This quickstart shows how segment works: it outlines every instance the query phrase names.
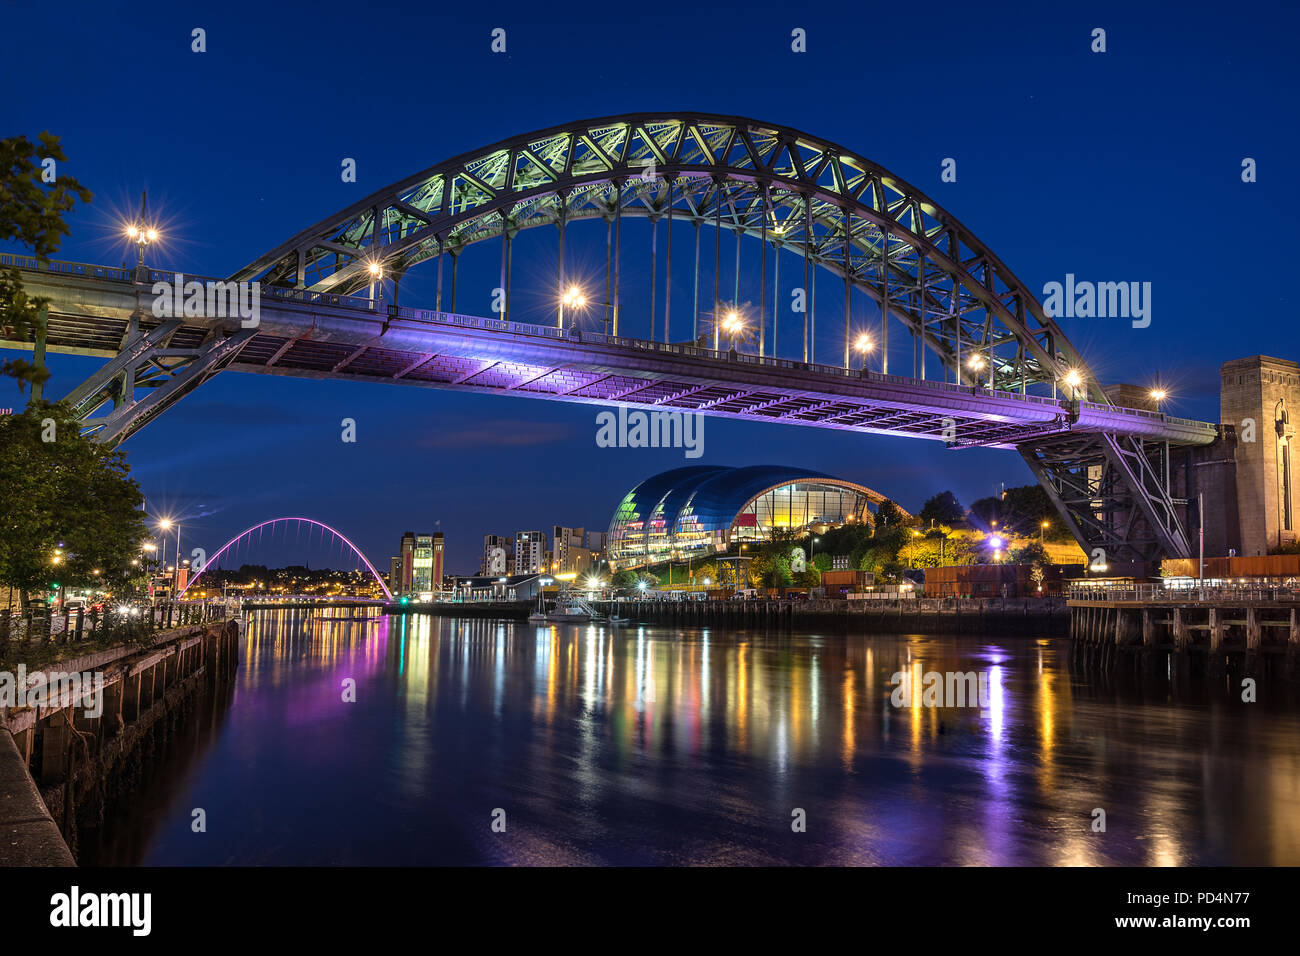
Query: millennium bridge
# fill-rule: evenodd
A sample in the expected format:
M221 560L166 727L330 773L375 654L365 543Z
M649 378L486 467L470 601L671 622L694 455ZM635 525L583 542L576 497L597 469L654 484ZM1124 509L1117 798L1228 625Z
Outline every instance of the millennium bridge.
M1113 404L1084 360L1028 288L961 223L918 189L851 150L787 127L739 117L677 113L629 115L586 121L523 135L444 161L380 190L289 239L226 278L149 269L142 240L135 269L0 255L0 265L19 267L27 294L48 300L27 338L6 334L3 347L103 357L104 366L65 397L88 434L105 443L119 443L222 370L374 382L676 412L940 440L955 449L984 446L1019 451L1084 550L1117 562L1189 555L1188 536L1167 479L1170 447L1213 443L1217 426ZM624 218L666 225L662 289L672 289L674 223L694 225L694 310L680 319L660 289L657 239L651 245L650 339L621 335ZM558 244L556 325L525 324L510 319L514 241L520 230L553 226ZM256 324L227 315L157 313L158 283L258 283L260 311ZM585 220L606 227L601 328L592 328L565 264L566 230ZM468 246L500 244L500 307L495 316L463 315L456 310L459 260ZM819 272L837 281L844 300L835 363L817 362L817 279ZM760 299L756 315L740 315L740 239L758 239ZM437 274L432 309L397 304L400 282L417 265ZM711 229L714 286L707 310L700 310L700 233ZM729 230L736 239L735 291L721 288L721 236ZM778 322L801 325L797 355L778 355ZM873 303L870 333L851 327L853 293ZM807 302L801 313L775 308L797 288ZM795 275L781 288L781 253L797 257ZM910 344L910 368L897 368L901 341ZM871 351L879 356L879 371L865 367ZM863 352L862 368L853 368L852 350Z

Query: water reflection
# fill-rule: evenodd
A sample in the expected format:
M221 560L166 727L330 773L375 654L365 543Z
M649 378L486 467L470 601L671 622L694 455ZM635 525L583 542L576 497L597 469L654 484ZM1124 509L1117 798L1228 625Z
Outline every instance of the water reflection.
M1228 683L1182 682L1161 666L1139 676L1070 672L1067 641L941 637L831 637L659 627L549 626L414 616L391 618L333 608L331 615L259 611L250 621L232 708L216 743L182 773L157 782L163 806L140 860L149 863L421 864L440 863L1297 864L1300 854L1300 731L1293 687L1264 688L1260 704L1242 705ZM891 678L902 671L919 684L928 672L985 672L986 706L893 706ZM200 838L188 831L190 807L209 807L210 832ZM1093 808L1106 810L1107 832L1092 832ZM491 813L506 810L507 832L491 832ZM790 827L795 808L806 811L807 832ZM345 681L355 681L355 702L346 701Z

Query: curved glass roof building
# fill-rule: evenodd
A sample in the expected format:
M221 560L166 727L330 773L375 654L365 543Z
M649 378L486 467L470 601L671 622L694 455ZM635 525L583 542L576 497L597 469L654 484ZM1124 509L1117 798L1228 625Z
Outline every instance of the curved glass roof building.
M724 551L735 541L766 539L775 528L799 529L818 524L835 525L862 520L868 508L880 505L886 497L862 485L809 470L784 466L733 467L702 465L675 469L652 476L636 486L622 499L611 521L607 543L610 565L615 570Z

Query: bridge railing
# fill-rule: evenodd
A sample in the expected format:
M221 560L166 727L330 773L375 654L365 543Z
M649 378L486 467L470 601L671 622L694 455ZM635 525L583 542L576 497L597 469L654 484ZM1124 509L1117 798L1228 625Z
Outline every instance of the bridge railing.
M0 267L14 267L25 270L69 275L86 276L93 278L119 282L132 282L134 277L134 269L59 260L49 260L43 263L37 257L5 253L0 255Z
M1241 584L1223 584L1183 587L1169 587L1154 582L1123 587L1104 587L1081 585L1070 586L1067 590L1067 599L1081 601L1133 602L1222 603L1236 601L1247 602L1300 601L1300 584L1269 584L1263 585Z
M1122 406L1106 405L1090 402L1080 402L1081 409L1094 410L1112 414L1118 412L1128 416L1144 418L1149 420L1189 426L1204 426L1208 425L1212 430L1216 428L1210 423L1176 417L1148 410Z

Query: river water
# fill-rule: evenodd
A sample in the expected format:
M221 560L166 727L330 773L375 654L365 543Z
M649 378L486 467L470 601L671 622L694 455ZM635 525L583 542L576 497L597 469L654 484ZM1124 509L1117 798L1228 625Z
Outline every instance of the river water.
M420 616L337 619L280 611L254 613L247 628L229 710L203 734L183 736L146 787L114 812L90 863L164 865L692 864L1100 865L1300 864L1300 704L1293 684L1260 682L1256 703L1241 702L1238 678L1190 676L1166 660L1137 673L1129 662L1104 672L1071 664L1067 639L826 635L663 626L533 625ZM987 674L987 694L973 706L927 706L921 691L927 672ZM914 675L911 697L890 683L898 673ZM195 832L196 810L202 810L206 832Z

